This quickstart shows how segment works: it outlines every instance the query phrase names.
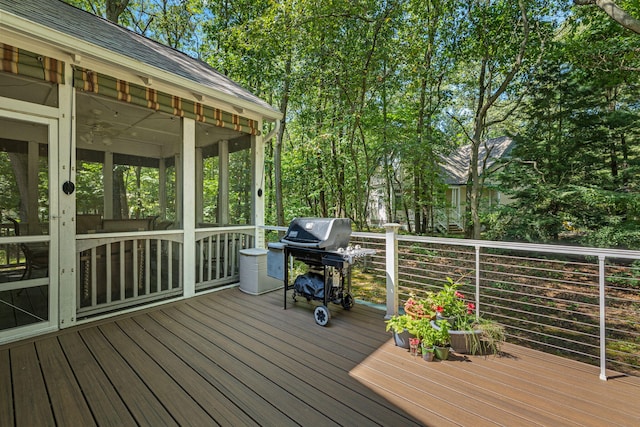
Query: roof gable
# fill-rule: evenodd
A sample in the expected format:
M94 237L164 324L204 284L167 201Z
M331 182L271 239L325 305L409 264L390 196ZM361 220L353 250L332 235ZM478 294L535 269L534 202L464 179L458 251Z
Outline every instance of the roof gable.
M441 168L443 172L446 184L453 185L465 185L468 181L471 156L471 143L458 148L448 156L441 159ZM483 164L486 158L486 167L489 171L495 163L500 159L509 155L514 143L513 139L507 136L490 139L482 142L479 151L478 169L481 174Z
M0 0L0 10L4 11L59 32L127 57L163 71L179 76L197 84L275 112L280 113L267 103L202 61L191 57L181 52L133 32L111 22L58 0Z

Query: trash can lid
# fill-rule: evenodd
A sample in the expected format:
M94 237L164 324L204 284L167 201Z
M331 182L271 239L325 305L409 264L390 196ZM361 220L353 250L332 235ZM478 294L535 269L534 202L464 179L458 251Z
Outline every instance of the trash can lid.
M267 244L269 248L278 249L283 249L285 245L283 244L285 243L277 242L272 242Z
M249 249L244 249L240 250L240 255L255 256L264 255L268 253L268 250L259 248L247 248Z

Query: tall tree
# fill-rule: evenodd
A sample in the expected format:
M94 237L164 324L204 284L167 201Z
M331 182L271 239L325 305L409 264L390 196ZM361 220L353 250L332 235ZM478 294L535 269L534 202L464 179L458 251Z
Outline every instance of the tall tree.
M521 71L528 52L532 56L531 18L537 5L526 0L510 1L473 1L467 3L465 12L467 25L461 54L465 59L460 64L471 72L463 85L464 92L458 96L469 96L472 102L469 106L472 116L468 122L463 116L455 118L463 127L471 147L471 151L467 189L467 205L471 227L467 227L468 237L479 239L481 234L480 211L483 183L485 176L482 172L483 159L479 158L480 145L487 137L488 131L491 127L507 119L517 107L520 98L516 89L516 84L523 79Z

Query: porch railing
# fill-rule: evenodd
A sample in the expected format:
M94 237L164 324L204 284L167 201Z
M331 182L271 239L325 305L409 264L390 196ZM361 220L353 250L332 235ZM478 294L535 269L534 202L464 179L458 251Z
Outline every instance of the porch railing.
M76 247L77 285L77 307L78 317L89 316L179 295L183 292L182 272L183 264L182 254L183 238L181 231L172 231L154 232L145 231L120 233L78 235Z
M196 233L196 292L227 284L239 282L239 266L240 250L253 247L255 231L255 226L239 226L233 227L199 229Z

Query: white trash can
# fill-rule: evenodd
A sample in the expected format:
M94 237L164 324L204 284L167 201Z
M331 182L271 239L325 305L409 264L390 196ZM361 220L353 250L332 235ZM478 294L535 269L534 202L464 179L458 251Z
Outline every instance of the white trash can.
M283 282L268 276L267 273L267 257L268 251L265 249L252 248L240 250L240 258L239 262L240 272L240 290L251 295L258 295L278 289L283 288Z

